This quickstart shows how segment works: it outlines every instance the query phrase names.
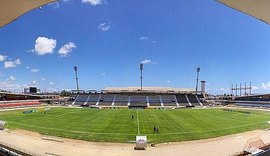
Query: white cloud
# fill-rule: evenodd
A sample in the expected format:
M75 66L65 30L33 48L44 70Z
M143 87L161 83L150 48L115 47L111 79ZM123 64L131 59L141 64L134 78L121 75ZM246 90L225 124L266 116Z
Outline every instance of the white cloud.
M38 82L35 80L33 80L30 85L33 86L37 86Z
M266 82L268 83L262 83L261 85L262 89L270 89L270 82Z
M110 30L111 26L110 23L101 23L100 25L99 23L98 29L103 30L101 31L106 31Z
M31 72L34 73L39 72L39 69L31 69Z
M23 86L19 84L14 84L13 81L0 81L0 83L1 89L14 92L22 92L23 90Z
M21 64L21 60L19 59L17 59L14 61L16 65L17 65Z
M252 90L259 90L259 87L255 86L252 86Z
M172 81L168 80L167 79L166 83L170 83Z
M35 42L35 46L34 53L36 53L38 55L42 55L51 54L53 53L56 46L57 42L55 39L43 37L38 37Z
M224 88L220 88L219 90L224 92L225 91L227 90Z
M12 68L16 67L16 66L21 64L21 60L19 59L17 59L13 61L5 61L4 63L4 67L7 68Z
M9 81L15 81L17 79L13 76L11 76L6 80Z
M56 3L53 3L55 9L59 8L60 7L60 3L58 2L54 2ZM63 0L63 2L67 2L64 0Z
M94 6L99 5L101 5L103 2L103 0L82 0L82 3L86 3Z
M149 37L143 36L138 39L140 40L149 40Z
M54 85L54 82L50 82L49 85Z
M146 59L140 62L142 64L147 64L153 62L150 60Z
M60 7L60 3L58 2L59 1L55 2L48 4L54 8L54 9L58 9ZM62 2L67 2L64 0L62 0Z
M8 57L4 55L0 55L0 62L2 62L6 60L7 58Z
M27 71L29 69L31 68L28 66L26 66Z
M66 57L70 55L69 54L73 51L72 50L78 47L75 45L75 43L70 42L64 45L58 50L58 54L62 57Z
M42 81L45 81L47 79L45 78L41 78Z
M60 89L54 88L48 88L43 91L49 93L59 92Z

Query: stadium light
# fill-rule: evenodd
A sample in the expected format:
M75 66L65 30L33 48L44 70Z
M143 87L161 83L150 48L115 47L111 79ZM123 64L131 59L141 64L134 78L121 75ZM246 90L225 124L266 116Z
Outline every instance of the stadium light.
M143 79L143 63L140 63L141 77L140 76L141 82L141 90L142 92Z
M79 93L79 89L78 76L77 71L78 73L78 67L76 66L74 66L75 76L77 89L77 93Z
M196 86L196 93L198 90L198 83L199 77L200 67L197 67L197 73Z

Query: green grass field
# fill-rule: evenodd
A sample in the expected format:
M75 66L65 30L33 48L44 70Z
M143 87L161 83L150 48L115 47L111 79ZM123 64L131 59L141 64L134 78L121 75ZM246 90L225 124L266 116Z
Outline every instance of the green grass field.
M135 140L136 134L147 135L149 141L155 143L202 139L220 136L247 131L251 130L268 128L270 127L267 121L270 121L270 113L259 111L251 111L251 114L224 111L220 109L196 109L162 110L156 110L152 109L140 110L116 109L115 110L95 109L53 108L45 114L41 111L35 113L23 114L22 111L0 112L0 120L8 121L8 128L13 129L19 128L38 132L42 134L92 141L117 142L125 142ZM159 134L153 134L153 127L158 125L159 129ZM130 117L134 115L134 120Z

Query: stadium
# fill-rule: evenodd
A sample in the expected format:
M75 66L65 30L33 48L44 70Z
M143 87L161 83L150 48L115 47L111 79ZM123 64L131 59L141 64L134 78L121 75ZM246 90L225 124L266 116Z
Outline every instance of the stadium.
M151 155L155 156L168 155L249 155L260 156L269 155L270 149L269 129L270 125L270 94L254 94L255 87L251 85L246 85L237 84L231 87L231 94L213 95L208 92L208 80L204 80L199 77L201 67L196 67L196 86L192 88L183 88L162 86L144 86L144 63L140 63L138 71L140 71L140 86L118 87L106 87L101 90L80 90L85 87L79 84L79 68L74 65L75 79L73 90L58 92L43 92L35 86L25 84L23 93L8 91L1 85L0 100L0 155L6 156L29 155L105 155ZM0 28L5 26L23 14L36 8L42 10L41 6L55 1L53 0L19 1L9 2L5 0L0 3ZM240 11L260 19L266 23L269 23L267 8L263 7L270 4L266 2L239 2L220 0L219 2ZM6 80L8 84L12 82L11 78ZM263 9L258 14L257 9ZM10 12L9 16L2 17ZM92 4L97 5L98 1ZM105 27L103 31L107 31Z

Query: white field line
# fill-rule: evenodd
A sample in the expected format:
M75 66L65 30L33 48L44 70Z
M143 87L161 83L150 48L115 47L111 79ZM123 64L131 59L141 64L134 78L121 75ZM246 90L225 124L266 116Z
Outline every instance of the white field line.
M139 117L138 108L137 111L137 125L138 131L137 129L138 133L139 135L140 133L140 128L139 121Z

